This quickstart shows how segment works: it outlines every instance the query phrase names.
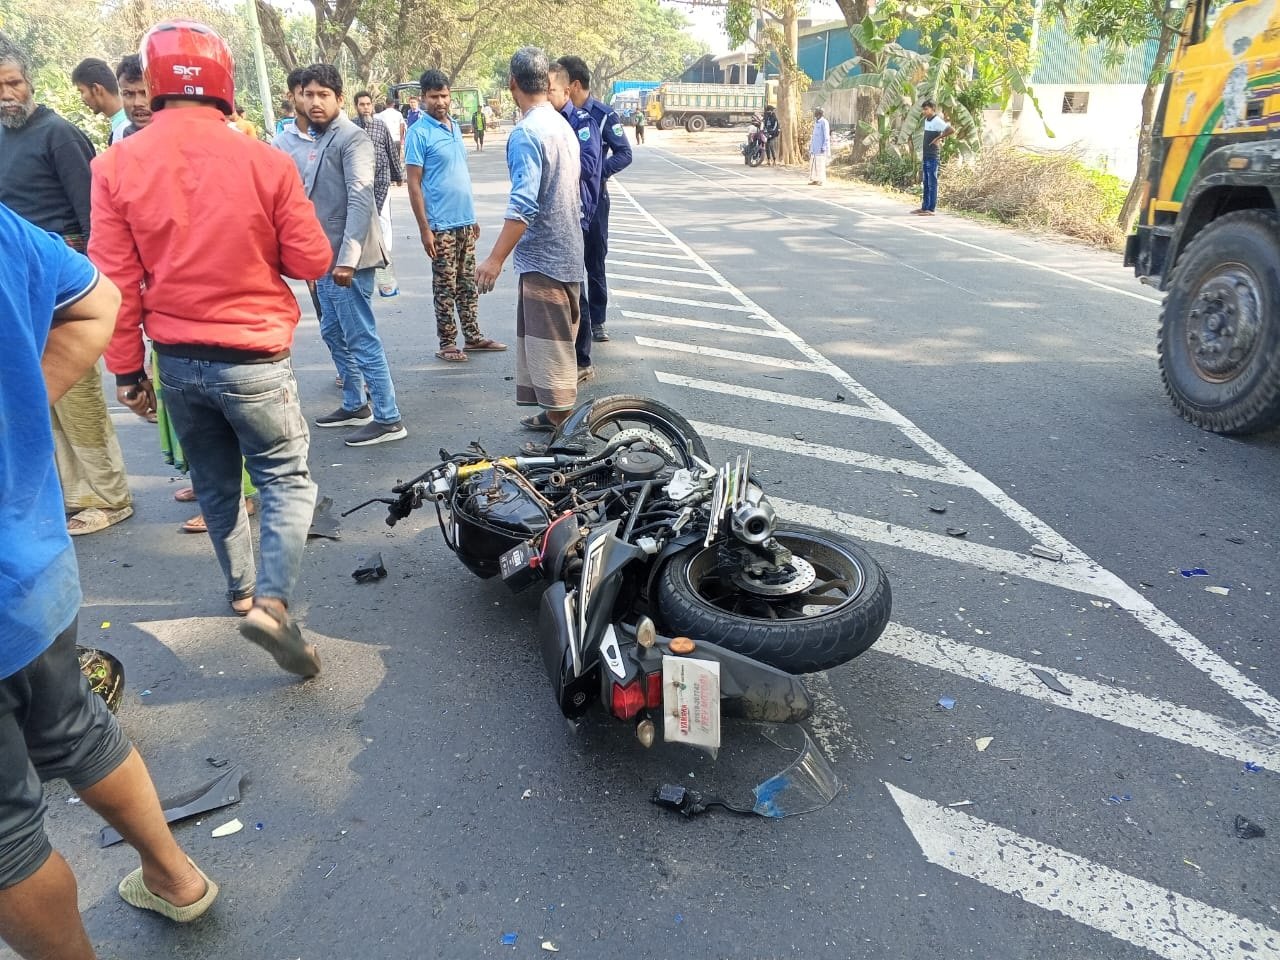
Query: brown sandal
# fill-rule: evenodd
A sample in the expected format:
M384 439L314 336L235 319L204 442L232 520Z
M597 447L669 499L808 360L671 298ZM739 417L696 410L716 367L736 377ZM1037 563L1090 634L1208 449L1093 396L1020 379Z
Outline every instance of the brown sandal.
M207 534L208 530L206 521L203 514L198 514L180 526L183 533ZM254 498L245 498L246 514L251 517L257 513L257 506Z
M473 342L467 342L465 346L467 350L482 352L502 352L508 349L507 345L491 339L487 338Z
M449 362L468 362L468 358L465 352L455 347L448 347L436 352L435 356L440 359Z
M198 498L192 486L188 486L178 489L173 495L175 501L185 503L196 502Z
M315 676L321 672L321 661L315 647L305 641L298 626L285 609L256 602L239 627L242 636L266 650L282 669L307 679Z

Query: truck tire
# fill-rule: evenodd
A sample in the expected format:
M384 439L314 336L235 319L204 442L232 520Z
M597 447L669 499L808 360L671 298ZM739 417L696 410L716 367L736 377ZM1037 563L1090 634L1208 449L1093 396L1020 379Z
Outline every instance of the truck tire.
M704 116L700 115L693 115L686 120L685 125L687 131L691 133L698 133L703 131L706 127L706 120Z
M1160 375L1179 415L1199 427L1223 434L1248 434L1280 425L1280 216L1271 211L1249 210L1230 213L1218 218L1192 240L1177 261L1161 315L1158 345Z
M661 117L657 124L659 129L665 131L671 130L675 126L675 122L674 118L666 114L665 116Z

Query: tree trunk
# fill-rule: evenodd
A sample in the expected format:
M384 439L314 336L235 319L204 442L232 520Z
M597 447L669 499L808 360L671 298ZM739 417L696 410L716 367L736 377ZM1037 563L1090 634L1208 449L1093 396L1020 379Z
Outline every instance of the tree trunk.
M798 80L798 21L796 4L788 2L783 9L782 28L784 51L779 51L780 74L778 90L778 111L780 127L779 144L779 159L784 164L799 163L802 157L798 136L798 123L800 104L800 92Z
M862 96L860 90L855 99L854 114L854 126L855 134L852 145L852 158L856 163L865 160L869 147L863 143L864 138L860 133L863 124L873 122L875 104L874 98ZM863 22L870 13L872 0L836 0L846 24L852 34L855 26ZM857 37L852 35L854 56L864 66L869 60L868 53L858 42Z
M264 41L285 71L289 72L301 66L300 59L287 40L284 26L278 11L264 0L255 0Z
M1139 213L1139 204L1149 172L1155 108L1159 90L1164 81L1168 59L1178 32L1166 22L1162 23L1156 56L1143 93L1141 123L1137 154L1136 171L1117 220L1122 229L1127 233L1131 231ZM1166 18L1170 15L1166 9Z

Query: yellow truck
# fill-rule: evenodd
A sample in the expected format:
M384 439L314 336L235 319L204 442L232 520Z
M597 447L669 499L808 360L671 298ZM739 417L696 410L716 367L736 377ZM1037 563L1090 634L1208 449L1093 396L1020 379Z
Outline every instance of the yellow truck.
M643 100L643 104L648 120L660 129L667 130L681 124L691 133L702 132L708 125L721 127L748 122L752 114L763 113L766 104L776 104L777 80L771 80L755 84L664 83Z
M1254 433L1280 425L1280 9L1280 0L1189 0L1182 37L1168 73L1153 132L1152 156L1138 228L1128 239L1125 261L1143 281L1165 292L1158 342L1160 374L1177 411L1201 428L1228 434Z

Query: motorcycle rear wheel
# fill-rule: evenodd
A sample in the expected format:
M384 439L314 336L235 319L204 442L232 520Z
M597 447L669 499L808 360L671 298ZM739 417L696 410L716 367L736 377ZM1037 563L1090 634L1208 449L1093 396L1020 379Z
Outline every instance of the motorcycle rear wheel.
M754 167L760 166L764 160L764 153L758 149L757 149L747 154L747 165Z
M601 398L593 403L586 425L592 435L606 441L623 430L641 429L651 431L668 441L682 457L684 467L693 467L691 454L705 461L710 458L704 442L689 422L679 413L665 404L647 397L631 395L618 395Z
M692 546L668 561L659 575L657 604L661 622L669 633L714 643L795 675L835 667L860 655L882 634L891 613L891 591L887 577L876 562L863 548L848 538L822 529L780 522L775 536L792 552L812 567L817 579L804 590L787 595L768 596L742 587L743 571L722 569L718 562L719 547Z

